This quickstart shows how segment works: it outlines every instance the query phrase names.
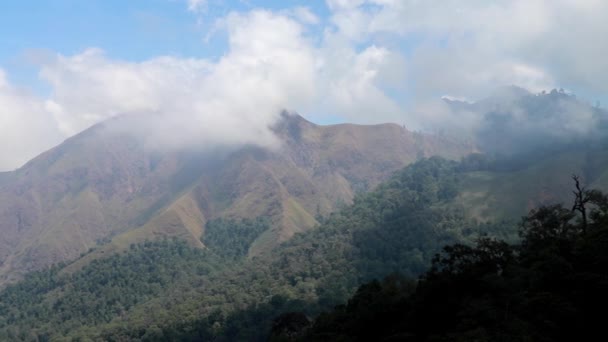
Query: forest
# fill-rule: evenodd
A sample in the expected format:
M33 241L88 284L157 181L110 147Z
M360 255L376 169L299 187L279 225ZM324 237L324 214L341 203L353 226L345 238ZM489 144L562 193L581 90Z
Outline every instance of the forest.
M382 281L375 280L360 287L348 303L318 316L313 322L297 320L303 316L285 314L277 318L273 327L273 340L340 341L395 340L416 341L552 341L603 340L606 336L601 313L608 303L608 227L606 223L608 211L608 198L600 192L589 191L582 194L586 205L592 208L588 213L592 219L588 222L577 220L572 209L557 205L537 208L522 220L519 229L521 240L517 245L491 238L480 238L472 245L456 244L447 246L434 257L431 268L416 281L393 274ZM582 213L586 214L587 207L582 206Z
M0 292L0 339L8 340L42 341L53 340L161 341L166 340L202 341L328 340L559 340L593 332L598 326L599 317L590 314L605 301L608 200L601 192L581 188L574 210L557 205L535 209L520 222L480 222L467 218L455 201L461 172L486 165L477 159L454 162L435 157L420 161L400 171L374 191L358 195L353 204L323 219L318 228L295 236L270 253L250 258L246 255L250 245L270 224L263 218L252 220L210 220L202 241L209 248L195 249L178 240L162 240L133 245L124 253L97 260L70 274L60 266L28 275L25 280Z

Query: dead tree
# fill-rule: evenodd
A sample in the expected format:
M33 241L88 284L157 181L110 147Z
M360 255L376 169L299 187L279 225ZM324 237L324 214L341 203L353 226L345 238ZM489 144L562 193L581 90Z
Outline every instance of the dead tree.
M575 199L574 204L572 208L572 212L577 211L581 214L582 218L582 231L584 235L587 230L587 218L586 203L590 201L589 192L585 188L585 187L580 185L580 179L578 175L572 175L572 179L575 181L575 185L576 189L573 193L575 195Z

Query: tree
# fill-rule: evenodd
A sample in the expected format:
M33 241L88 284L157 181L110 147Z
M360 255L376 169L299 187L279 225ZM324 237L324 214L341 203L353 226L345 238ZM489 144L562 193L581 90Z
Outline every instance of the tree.
M280 315L273 320L270 341L291 341L301 337L305 331L311 324L311 322L305 314L300 312L288 312Z
M573 203L572 212L577 211L581 214L582 218L582 226L581 226L583 234L585 234L587 230L587 210L586 205L591 199L589 191L586 190L584 186L581 188L579 176L575 175L572 175L572 178L575 182L575 186L576 190L572 191L575 196L574 205Z

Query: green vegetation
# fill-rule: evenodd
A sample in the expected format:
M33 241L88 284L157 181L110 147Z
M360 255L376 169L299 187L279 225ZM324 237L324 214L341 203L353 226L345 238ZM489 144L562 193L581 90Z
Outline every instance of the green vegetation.
M270 228L270 221L266 218L260 218L253 220L246 219L239 221L232 219L218 219L209 222L206 226L204 237L201 240L209 249L221 257L231 259L239 259L246 256L251 245L263 232Z
M7 287L0 295L0 340L28 340L45 339L51 336L67 334L79 328L103 323L123 314L136 305L158 296L169 288L187 281L204 278L213 272L217 263L212 255L203 250L190 248L184 242L166 240L131 246L130 250L125 253L94 261L77 273L65 276L59 274L60 267L54 267L49 270L30 274L20 283Z
M62 275L57 268L31 276L22 282L9 287L0 294L0 338L15 340L73 339L130 340L266 340L270 329L278 326L288 330L306 325L305 320L346 301L361 284L396 273L413 280L427 270L434 256L443 246L458 243L468 246L485 233L513 241L516 228L507 222L481 223L467 219L462 208L455 203L463 170L462 163L432 157L407 167L372 192L356 197L353 204L330 216L316 229L295 236L271 252L251 258L245 258L251 245L268 227L267 220L217 220L208 223L202 240L207 247L203 251L172 240L135 245L124 253L98 260L70 275ZM411 281L395 281L394 286L410 294L415 287ZM281 321L273 323L275 317L282 317Z
M391 276L381 282L373 281L360 287L355 295L348 303L318 317L312 326L304 325L290 331L291 340L322 341L330 340L349 341L392 340L423 341L551 341L604 340L606 335L602 313L608 302L608 197L596 191L582 191L583 212L587 213L585 206L593 207L588 213L592 219L586 224L584 220L578 220L572 210L558 205L544 207L531 211L520 225L521 243L515 245L489 238L480 238L474 246L459 244L448 246L434 258L433 265L417 284L401 277ZM287 336L284 329L275 324L272 335L278 340Z

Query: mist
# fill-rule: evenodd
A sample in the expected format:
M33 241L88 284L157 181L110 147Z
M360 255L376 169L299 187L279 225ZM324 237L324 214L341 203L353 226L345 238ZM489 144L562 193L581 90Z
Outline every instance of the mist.
M560 152L574 151L581 153L604 147L608 132L608 111L591 105L564 91L555 89L548 92L532 93L524 89L512 86L498 89L490 96L479 101L469 102L450 99L444 99L441 108L444 117L452 117L452 121L444 122L443 126L439 125L435 126L438 134L450 134L474 141L478 150L494 160L502 160L503 167L514 168L525 166L531 162L550 157Z

